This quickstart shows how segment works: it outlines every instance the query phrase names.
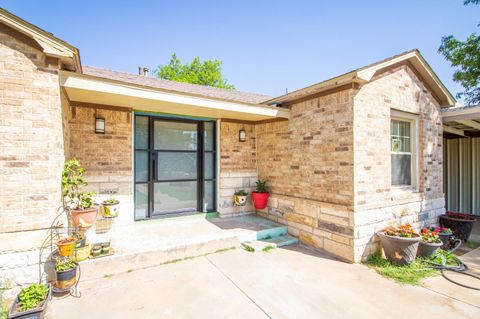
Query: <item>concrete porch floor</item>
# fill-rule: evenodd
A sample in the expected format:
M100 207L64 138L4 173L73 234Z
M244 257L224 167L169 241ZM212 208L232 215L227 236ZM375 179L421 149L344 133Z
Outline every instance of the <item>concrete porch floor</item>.
M420 287L400 285L379 275L373 270L362 265L344 263L300 246L294 246L287 249L275 249L269 252L250 253L240 249L204 256L179 262L98 279L86 279L81 283L82 297L78 299L74 298L54 299L47 314L48 318L154 318L367 318L478 318L480 314L480 292L466 289L454 290L449 286ZM440 277L434 278L440 282L446 281Z

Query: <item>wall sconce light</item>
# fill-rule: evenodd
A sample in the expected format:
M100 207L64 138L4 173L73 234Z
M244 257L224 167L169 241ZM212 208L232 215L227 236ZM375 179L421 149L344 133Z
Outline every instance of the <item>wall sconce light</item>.
M95 133L100 134L104 134L105 132L105 120L104 118L100 118L96 117L95 120Z
M246 132L244 128L243 128L239 130L239 141L241 142L245 142L246 140Z

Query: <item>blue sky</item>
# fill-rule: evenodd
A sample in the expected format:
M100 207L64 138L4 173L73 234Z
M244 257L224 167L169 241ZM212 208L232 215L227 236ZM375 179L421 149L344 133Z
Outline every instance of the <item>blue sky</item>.
M168 61L171 53L176 52L180 59L188 61L199 55L202 59L219 59L223 61L223 75L240 90L262 93L275 96L312 84L414 48L419 49L444 83L454 94L462 88L452 81L453 70L448 62L437 52L442 36L452 34L461 39L474 32L480 31L477 25L480 21L480 6L464 6L462 0L344 1L263 1L259 0L221 1L44 1L33 0L11 1L0 0L0 6L79 48L83 64L136 73L139 65L148 66L152 71L157 66Z

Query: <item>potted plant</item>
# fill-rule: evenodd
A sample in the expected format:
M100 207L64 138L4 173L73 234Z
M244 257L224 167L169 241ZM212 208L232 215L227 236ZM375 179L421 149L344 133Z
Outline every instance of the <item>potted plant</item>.
M439 236L439 229L433 228L434 229L428 228L423 228L421 232L421 239L419 243L417 254L418 257L433 257L437 251L443 244Z
M419 234L416 234L410 224L406 224L398 227L388 227L376 234L380 237L382 249L383 248L385 255L391 262L402 265L409 264L413 262L416 256L420 238Z
M472 231L474 224L476 220L473 216L454 212L448 212L446 214L439 216L440 226L451 229L455 237L462 240L463 242L467 241Z
M57 259L55 266L56 276L56 280L54 286L59 289L66 289L70 288L75 285L77 278L77 274L78 264L75 262L67 258Z
M266 186L266 181L258 180L256 183L256 189L252 194L252 200L256 209L264 209L267 205L268 199L270 194L268 192Z
M91 253L93 257L97 257L101 255L102 251L102 245L98 243L92 246Z
M111 196L108 199L103 201L102 204L102 213L103 217L109 218L113 218L118 217L119 213L120 202L115 197Z
M22 318L29 319L35 319L44 318L44 317L48 303L51 298L51 290L50 285L42 284L36 283L38 284L32 284L24 288L23 287L13 303L7 318L12 318L18 319Z
M83 187L87 186L88 184L83 177L85 170L76 159L72 159L66 162L62 174L62 192L65 206L69 209L70 216L76 226L85 229L91 227L95 222L98 211L98 206L94 205L92 197L95 193L91 192L82 192Z
M105 243L101 243L101 254L104 255L108 255L110 251L110 242L103 242Z
M74 253L76 242L75 238L73 237L63 237L65 238L60 238L56 243L57 249L58 247L58 252L60 256L70 256Z
M76 240L75 245L75 249L77 249L82 248L86 246L86 239L85 235L84 235L80 233L76 233L74 236L75 240Z
M245 206L247 201L247 194L244 189L237 191L234 194L234 205L237 206Z

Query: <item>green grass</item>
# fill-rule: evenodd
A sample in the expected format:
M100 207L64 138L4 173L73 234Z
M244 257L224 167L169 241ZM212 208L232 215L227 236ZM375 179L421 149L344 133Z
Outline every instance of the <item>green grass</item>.
M419 285L424 278L438 275L438 271L434 269L428 268L429 264L426 260L418 258L411 264L402 266L401 265L397 265L383 258L380 253L372 254L365 264L369 267L375 269L377 273L387 278L392 279L398 283L414 285ZM436 262L439 260L433 260Z
M255 252L255 249L253 247L246 245L244 245L244 249L248 252Z
M465 244L468 248L472 249L476 249L476 248L480 247L480 243L479 242L471 241L473 240L468 240Z
M222 253L232 250L236 249L235 245L234 247L233 245L232 247L220 249L216 250L215 253Z
M262 250L264 252L268 252L273 249L274 249L276 248L272 245L267 245L269 246L265 246Z

